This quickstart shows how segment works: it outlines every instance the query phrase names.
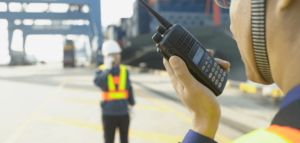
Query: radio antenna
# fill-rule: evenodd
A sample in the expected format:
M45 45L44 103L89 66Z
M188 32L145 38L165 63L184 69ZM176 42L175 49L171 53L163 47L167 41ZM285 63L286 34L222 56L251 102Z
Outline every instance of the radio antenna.
M158 21L165 29L170 29L168 28L172 27L172 24L169 22L164 18L156 12L147 4L142 0L139 0L139 2L141 2L146 8Z

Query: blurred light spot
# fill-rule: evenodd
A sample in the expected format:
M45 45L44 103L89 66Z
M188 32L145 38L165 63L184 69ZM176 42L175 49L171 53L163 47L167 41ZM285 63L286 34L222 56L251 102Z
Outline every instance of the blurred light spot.
M74 20L73 23L73 25L84 25L85 21L83 20Z
M70 4L50 4L49 6L49 10L50 12L59 13L64 13L68 12L70 6L68 5Z
M71 12L79 12L79 10L80 10L78 5L71 5L69 9Z
M31 19L25 19L24 21L23 19L23 24L26 25L33 25L34 21Z
M52 25L61 25L62 23L62 21L60 20L52 20Z
M52 21L50 20L35 20L34 23L36 25L51 25L52 23Z
M13 33L12 44L11 46L12 50L17 51L23 51L23 33L20 29L16 29Z
M90 24L89 20L85 20L85 25L90 25Z
M26 12L43 12L47 11L48 7L48 4L44 3L30 3L26 8Z
M7 10L7 4L3 2L0 2L0 12L6 12Z
M19 3L11 2L13 3L9 3L9 11L12 12L21 12L22 11L22 7L21 3Z
M72 25L73 20L63 20L62 23L64 25Z
M84 5L82 8L82 12L84 13L88 13L89 11L89 6L88 5Z
M22 23L23 22L19 19L15 19L17 20L14 20L14 24L17 25L21 25Z

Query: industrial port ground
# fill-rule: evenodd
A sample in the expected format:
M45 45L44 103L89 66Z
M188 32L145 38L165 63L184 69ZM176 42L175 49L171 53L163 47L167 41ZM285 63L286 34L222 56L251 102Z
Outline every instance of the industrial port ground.
M104 143L100 105L100 91L93 83L94 73L97 68L91 67L63 68L62 64L48 64L44 65L7 67L5 66L0 67L0 143ZM135 113L131 120L130 124L129 143L174 143L181 142L185 135L191 127L191 116L189 112L181 102L172 86L168 76L157 75L130 70L130 77L132 81L136 103L135 109ZM222 113L221 121L215 139L220 143L227 143L237 138L254 129L267 127L275 114L278 110L278 105L273 104L269 99L251 94L241 92L238 88L229 86L218 99L221 105ZM118 131L114 142L119 143Z

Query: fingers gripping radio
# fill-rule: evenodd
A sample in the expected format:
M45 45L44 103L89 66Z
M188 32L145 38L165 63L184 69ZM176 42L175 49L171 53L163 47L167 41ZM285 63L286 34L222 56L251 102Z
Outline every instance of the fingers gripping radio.
M214 59L205 49L199 41L191 34L184 28L177 24L173 24L173 25L166 20L147 5L143 0L139 0L161 24L161 26L157 27L157 33L152 38L156 44L158 52L161 56L168 60L171 56L175 55L178 56L184 60L191 74L200 82L211 90L216 96L220 95L223 91L227 82L228 78L228 74L225 69L220 66Z

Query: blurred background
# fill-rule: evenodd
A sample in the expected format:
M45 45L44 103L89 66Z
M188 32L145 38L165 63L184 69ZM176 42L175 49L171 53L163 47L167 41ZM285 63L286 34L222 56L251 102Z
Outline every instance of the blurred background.
M121 63L126 65L131 75L137 102L137 113L130 126L130 142L137 143L180 142L191 126L191 117L174 91L163 66L161 56L157 54L155 45L151 38L154 34L159 23L137 0L0 0L0 142L6 143L65 142L103 142L103 133L100 116L100 91L93 83L94 71L104 62L101 50L103 42L107 40L116 40L123 50ZM254 83L247 79L244 66L235 41L229 28L230 24L229 10L218 7L213 0L145 0L152 8L172 23L177 23L184 27L200 41L205 48L213 50L215 57L229 61L231 65L230 79L224 92L218 99L222 109L222 118L216 140L222 143L228 142L256 128L267 127L275 114L284 95L275 84L267 86ZM117 132L116 143L119 140Z

